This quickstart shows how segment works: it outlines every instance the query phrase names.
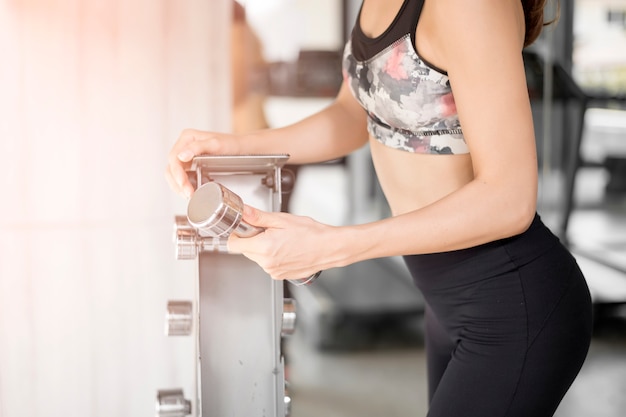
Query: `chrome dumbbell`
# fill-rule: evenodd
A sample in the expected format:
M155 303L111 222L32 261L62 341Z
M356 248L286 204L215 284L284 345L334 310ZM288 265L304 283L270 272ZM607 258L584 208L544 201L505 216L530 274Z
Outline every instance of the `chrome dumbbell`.
M203 185L196 190L188 203L187 212L187 218L191 226L197 229L201 235L213 237L228 237L232 232L241 237L251 237L263 231L263 229L250 225L242 220L244 204L241 197L219 183L212 181Z
M175 219L173 241L174 239L176 253L175 254L177 260L191 260L196 259L199 253L204 251L221 252L225 253L228 252L227 245L227 237L220 238L203 236L199 235L197 230L190 224L186 216L176 216Z
M188 336L192 334L193 318L193 307L191 301L168 301L165 321L165 336Z
M157 392L156 407L156 417L184 417L191 414L191 402L185 398L182 389L172 389L170 390L160 390Z
M282 321L281 334L283 337L292 335L295 331L296 327L296 320L297 316L296 311L296 300L289 298L285 298L283 301L283 308Z
M284 405L285 417L289 417L291 414L291 398L288 394L288 392L285 392L284 401Z
M209 238L217 239L225 245L225 241L231 233L241 237L251 237L261 233L264 229L251 225L242 220L244 203L240 196L217 182L211 181L198 188L188 202L187 218L190 225L198 230L199 235ZM309 277L299 279L289 280L293 285L306 285L311 283L322 273L319 271Z

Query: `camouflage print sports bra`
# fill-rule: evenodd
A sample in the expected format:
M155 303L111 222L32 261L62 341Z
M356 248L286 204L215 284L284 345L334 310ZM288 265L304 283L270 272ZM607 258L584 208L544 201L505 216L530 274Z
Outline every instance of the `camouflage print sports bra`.
M368 38L359 27L360 11L350 39L345 46L343 62L343 72L353 94L368 113L368 132L377 140L387 146L413 153L434 154L464 154L469 153L460 124L447 73L430 64L418 55L415 46L415 32L424 0L405 0L395 19L383 34L375 38Z

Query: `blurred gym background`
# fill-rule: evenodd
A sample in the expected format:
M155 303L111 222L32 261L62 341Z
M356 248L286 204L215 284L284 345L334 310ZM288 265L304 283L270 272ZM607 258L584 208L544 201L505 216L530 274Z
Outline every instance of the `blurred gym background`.
M173 1L0 0L0 318L0 417L153 416L156 390L173 386L194 392L194 339L163 336L164 309L169 299L194 299L194 263L175 261L171 236L173 216L185 212L185 201L171 192L162 177L168 151L182 129L189 127L221 131L242 131L290 123L330 103L341 82L340 61L342 48L360 4L358 0L191 0ZM575 254L588 279L594 300L597 323L588 362L558 411L558 417L620 417L626 413L626 221L626 2L622 0L561 0L560 23L525 52L528 82L535 116L540 176L540 214ZM313 288L293 292L299 304L298 328L286 345L293 417L348 417L425 415L426 405L425 371L421 327L422 300L397 258L369 262L325 273ZM298 168L295 191L285 200L285 209L337 225L374 220L388 214L365 148L342 160Z

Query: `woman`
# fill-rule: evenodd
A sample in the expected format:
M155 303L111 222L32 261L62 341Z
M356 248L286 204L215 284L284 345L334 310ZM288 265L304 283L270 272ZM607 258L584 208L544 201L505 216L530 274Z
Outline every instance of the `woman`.
M257 262L275 279L301 278L322 270L372 258L402 255L426 301L426 343L431 417L481 416L496 417L551 417L586 358L591 332L591 303L586 283L572 256L547 229L536 214L537 168L535 140L521 50L534 41L542 29L545 0L365 0L344 54L345 81L335 101L328 108L294 125L244 136L235 136L190 130L184 131L171 151L166 175L173 189L189 196L193 191L183 170L196 154L289 153L293 163L310 163L339 158L369 142L377 174L393 216L369 224L335 227L284 213L268 213L246 207L245 220L267 231L251 239L230 238L229 248Z

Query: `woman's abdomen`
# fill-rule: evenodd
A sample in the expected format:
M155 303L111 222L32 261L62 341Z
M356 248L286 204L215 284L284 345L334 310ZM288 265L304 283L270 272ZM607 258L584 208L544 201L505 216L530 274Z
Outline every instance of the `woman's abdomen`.
M390 148L370 138L370 146L372 158L379 182L393 214L398 215L421 208L434 202L462 187L473 179L473 172L471 160L469 154L459 155L444 155L418 154Z

